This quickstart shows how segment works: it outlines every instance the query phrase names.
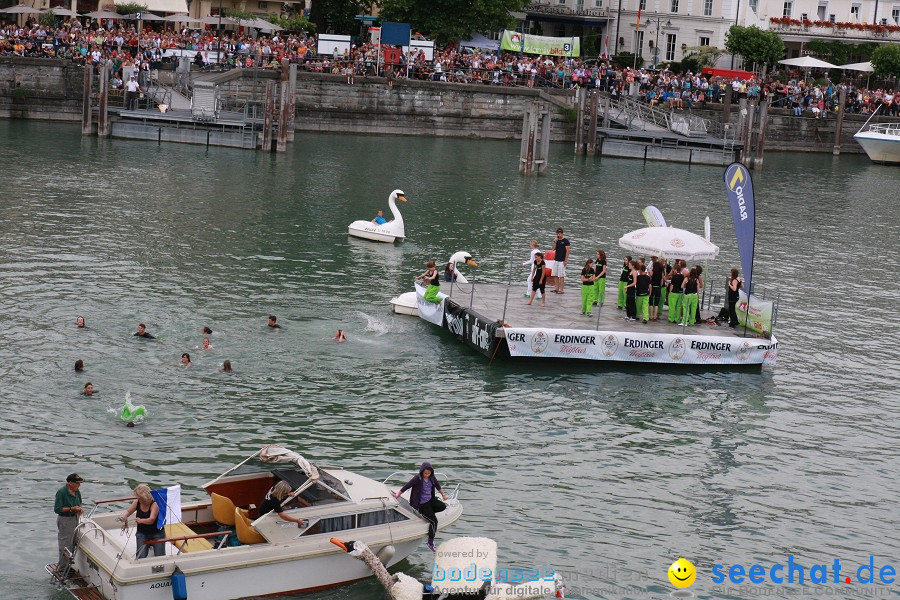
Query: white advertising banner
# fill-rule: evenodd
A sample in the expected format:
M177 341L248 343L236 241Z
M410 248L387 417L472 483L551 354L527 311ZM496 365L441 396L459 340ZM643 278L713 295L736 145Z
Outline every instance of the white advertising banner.
M651 363L723 365L775 364L777 355L777 339L773 336L770 340L727 336L713 336L595 331L571 329L513 328L507 327L505 333L510 355L514 357L559 358L605 361L621 361Z
M739 322L741 326L746 325L749 329L759 333L771 332L774 303L770 301L763 300L754 295L750 295L749 310L749 320L748 317L748 299L746 294L743 290L739 290L739 300L736 309Z
M442 301L438 304L425 300L424 296L426 289L417 283L415 284L418 309L418 314L422 319L439 326L443 326L444 309L446 294L439 292L437 296Z

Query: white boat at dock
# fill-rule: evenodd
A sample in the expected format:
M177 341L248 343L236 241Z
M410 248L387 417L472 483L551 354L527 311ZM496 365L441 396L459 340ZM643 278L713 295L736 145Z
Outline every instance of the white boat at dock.
M865 127L853 136L873 162L900 165L900 122L869 125L867 129Z
M388 568L412 554L427 538L429 524L405 499L392 496L407 479L388 485L396 476L413 474L395 473L382 482L337 467L312 465L299 454L278 446L266 446L202 487L209 497L181 506L181 520L165 525L165 556L135 559L134 529L123 530L118 515L134 498L100 500L77 527L72 571L62 584L74 597L111 600L167 600L173 597L173 586L182 584L177 571L182 572L189 600L219 600L307 592L353 582L373 575L367 565L347 560L344 552L329 541L336 535L363 541ZM287 481L293 490L283 503L285 514L305 520L300 526L271 511L259 518L254 512L269 490L279 481ZM449 496L446 510L438 514L438 530L444 530L463 514L457 487L444 486ZM222 535L226 531L236 534L242 545L228 545ZM53 574L56 565L46 567Z

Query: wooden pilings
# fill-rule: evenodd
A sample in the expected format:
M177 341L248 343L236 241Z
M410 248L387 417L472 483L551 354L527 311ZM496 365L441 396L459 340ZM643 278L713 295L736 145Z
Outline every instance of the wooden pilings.
M588 134L587 151L588 155L595 156L597 153L597 132L598 110L599 96L595 91L589 95L590 113L589 127Z
M763 165L764 147L768 114L768 103L763 99L759 105L759 121L756 147L753 165L754 170L761 170Z
M584 145L584 120L587 90L584 88L578 88L575 95L576 115L575 150L575 155L583 154L585 150Z
M525 175L546 175L548 164L551 121L551 112L547 105L537 102L532 102L525 107L523 119L522 139L520 149L520 162L519 173Z
M839 156L841 151L841 140L844 114L846 103L846 96L847 92L845 87L841 87L839 97L839 104L837 109L835 131L835 139L833 149L833 156Z
M84 67L83 105L82 118L82 135L93 135L92 119L93 115L92 104L93 70L90 64Z
M297 83L297 64L291 64L289 68L289 106L287 130L287 138L288 142L294 142L295 126L295 102Z
M100 62L99 85L99 100L98 123L98 137L109 137L110 133L110 126L108 110L109 71L109 64L105 61Z
M275 111L275 89L276 83L273 81L266 81L265 96L263 114L262 151L267 152L272 152L272 133Z

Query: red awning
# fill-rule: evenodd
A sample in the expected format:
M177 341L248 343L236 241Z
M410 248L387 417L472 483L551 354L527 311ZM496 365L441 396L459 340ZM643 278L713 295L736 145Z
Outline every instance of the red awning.
M706 67L700 72L704 75L710 75L714 77L721 77L743 79L749 79L754 77L754 73L741 70L720 69L716 68Z

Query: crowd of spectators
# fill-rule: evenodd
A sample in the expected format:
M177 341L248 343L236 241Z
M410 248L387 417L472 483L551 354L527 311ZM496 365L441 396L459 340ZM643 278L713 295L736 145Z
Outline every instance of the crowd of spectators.
M144 80L150 71L187 53L200 68L278 67L283 59L299 64L303 70L345 75L349 84L355 82L354 76L384 75L392 82L396 78L496 85L557 88L592 87L615 96L630 96L650 105L676 110L687 110L725 101L727 88L731 87L733 101L765 97L775 106L791 110L795 114L822 118L836 109L842 85L847 91L847 112L868 114L880 107L883 114L900 115L900 96L888 88L866 89L849 82L812 84L795 74L774 71L764 80L754 78L745 80L670 71L664 64L661 70L623 68L601 59L519 55L518 53L448 47L435 49L429 61L424 51L396 55L383 62L378 47L367 42L325 55L317 55L315 35L282 33L253 35L245 31L223 33L221 46L215 30L146 26L140 33L132 20L84 21L71 17L48 27L32 19L20 27L13 22L0 27L0 55L66 58L78 63L110 64L112 87L122 87L123 67L134 67Z

